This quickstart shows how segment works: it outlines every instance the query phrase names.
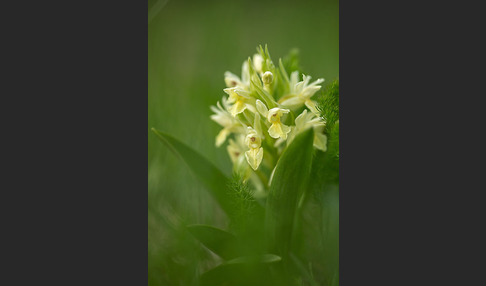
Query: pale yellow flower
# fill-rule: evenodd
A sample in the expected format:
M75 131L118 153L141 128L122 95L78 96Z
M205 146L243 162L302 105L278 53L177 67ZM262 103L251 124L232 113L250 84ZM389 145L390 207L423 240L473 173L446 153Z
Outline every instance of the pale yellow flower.
M246 151L245 154L247 161L252 168L253 170L257 170L263 158L263 149L262 147L259 147L255 148L250 148L250 150ZM247 136L247 141L250 140L251 144L255 145L253 140L258 140L255 134L250 132Z
M246 148L245 143L245 135L241 134L237 134L237 136L235 136L235 140L229 138L229 143L227 147L228 153L233 164L233 172L235 172L242 176L243 181L247 181L251 175L251 171L248 163L247 162L246 156L242 156L245 152Z
M216 138L216 143L215 143L217 147L221 146L225 141L228 135L232 132L239 133L243 133L245 132L244 128L239 121L236 120L227 110L228 107L226 99L223 96L223 103L224 109L218 101L217 103L217 107L211 106L211 110L216 113L209 117L223 127L223 128L219 133Z
M281 117L285 114L291 111L288 109L282 109L277 107L272 109L268 110L265 104L259 100L256 100L256 108L260 114L266 117L271 124L270 128L268 130L269 135L273 138L280 138L284 140L287 139L287 135L291 130L291 128L281 122Z
M245 137L244 135L240 135L235 137L236 141L232 139L229 139L229 143L227 147L227 150L231 160L235 164L241 156L242 156L246 149L245 146Z
M260 121L260 116L257 112L255 115L254 128L249 126L247 134L245 141L246 145L251 149L247 151L246 150L245 154L247 161L253 170L257 170L262 161L263 157L263 149L261 146L263 135L261 132Z
M316 148L321 150L325 152L327 149L327 136L323 133L325 126L325 122L322 117L317 117L314 113L309 113L305 109L295 120L295 126L289 136L288 143L290 143L295 137L299 133L310 128L314 128L314 137L313 146Z
M290 132L291 128L282 123L280 119L282 115L290 112L291 111L287 109L273 108L269 110L268 115L267 117L268 121L272 123L268 131L270 136L273 138L281 138L285 140L287 138L287 134Z
M291 75L290 84L290 91L288 95L282 97L278 102L283 106L291 108L298 108L305 104L314 114L318 114L319 112L316 107L316 102L310 99L321 87L321 86L317 84L323 83L324 79L319 79L309 84L311 76L303 75L303 80L298 83L298 71L294 71Z
M250 77L249 70L248 61L244 61L242 67L241 79L236 75L228 71L225 72L225 83L228 88L235 87L239 87L245 90L249 90L250 82Z
M239 87L234 87L230 88L226 88L225 87L224 92L226 92L229 96L227 103L232 104L228 110L234 118L237 114L244 112L243 111L247 108L254 112L255 112L253 105L251 105L252 100L250 96L249 92Z

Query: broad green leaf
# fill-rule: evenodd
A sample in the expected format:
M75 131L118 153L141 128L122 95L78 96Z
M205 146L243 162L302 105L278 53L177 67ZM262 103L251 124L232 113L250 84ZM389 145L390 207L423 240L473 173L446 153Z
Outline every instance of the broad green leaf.
M237 257L240 249L238 244L237 239L234 235L228 232L218 228L212 226L206 225L189 225L187 227L191 234L196 238L209 249L221 257L225 259L231 259Z
M273 254L263 254L265 255L239 257L222 264L202 274L200 278L201 285L209 285L213 286L222 285L233 285L231 286L240 285L244 286L251 285L276 285L272 279L269 266L282 260L281 257Z
M267 200L266 212L266 216L265 220L269 250L285 257L288 253L290 247L294 222L297 212L298 205L303 195L306 190L312 163L313 145L314 133L312 127L297 136L283 153L277 164L270 188Z
M210 192L220 205L227 213L231 211L232 206L228 194L227 189L228 179L225 175L203 156L185 144L167 134L152 128L152 130L158 137L171 151L182 159L196 176Z
M304 206L305 220L301 226L301 232L296 241L305 257L307 257L313 264L318 262L320 266L322 278L326 281L326 285L335 286L339 285L339 159L336 153L338 151L339 139L339 124L336 123L331 134L327 152L317 152L313 160L313 165L311 175L312 179L309 185L309 189L313 194L308 196Z

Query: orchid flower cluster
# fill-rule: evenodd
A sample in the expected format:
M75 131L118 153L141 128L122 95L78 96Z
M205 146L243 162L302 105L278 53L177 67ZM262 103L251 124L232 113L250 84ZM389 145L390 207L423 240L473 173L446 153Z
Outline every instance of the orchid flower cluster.
M262 167L270 172L274 169L280 155L288 144L301 132L309 128L314 128L314 147L322 151L326 151L327 138L323 131L326 123L322 117L316 103L312 98L320 88L324 78L311 82L311 76L303 75L300 81L299 71L292 71L289 77L280 58L278 69L273 63L265 46L265 50L260 46L257 53L242 64L241 78L228 71L224 75L226 87L223 91L228 95L210 109L215 113L210 118L223 127L216 137L216 146L218 147L228 141L227 149L235 170L245 173L248 178L251 174L250 166L257 174Z

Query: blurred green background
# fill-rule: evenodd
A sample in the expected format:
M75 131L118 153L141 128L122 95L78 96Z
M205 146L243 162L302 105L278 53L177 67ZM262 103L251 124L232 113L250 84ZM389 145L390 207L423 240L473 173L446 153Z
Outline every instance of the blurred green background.
M185 165L164 146L149 129L153 127L172 135L201 153L229 176L231 171L231 163L225 147L216 148L213 142L221 127L209 119L211 112L208 106L213 105L224 95L224 71L230 71L240 76L242 62L255 53L257 46L267 44L273 60L283 57L293 48L299 48L301 70L315 78L325 78L324 87L339 77L339 12L338 1L305 1L148 1L149 22L148 27L148 207L148 271L149 285L194 285L198 274L214 266L215 257L211 257L182 227L187 224L201 223L227 228L227 218Z

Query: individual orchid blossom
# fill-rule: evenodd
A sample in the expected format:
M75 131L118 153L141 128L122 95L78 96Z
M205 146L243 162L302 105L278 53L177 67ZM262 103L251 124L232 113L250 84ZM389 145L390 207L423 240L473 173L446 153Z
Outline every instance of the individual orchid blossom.
M248 108L254 111L254 107L250 104L248 104L252 101L249 92L242 89L238 87L234 87L232 88L228 88L224 89L224 93L225 91L229 96L228 101L226 101L230 104L234 104L233 105L229 107L229 111L234 118L237 114L244 112L243 111Z
M261 131L260 121L260 117L258 113L255 114L254 128L248 126L248 132L246 137L245 142L250 149L250 150L245 152L245 155L249 164L253 170L257 170L262 161L263 157L263 148L261 147L262 139L263 135Z
M272 138L279 138L286 139L287 135L290 131L292 129L288 126L282 123L280 118L285 114L290 112L290 110L288 109L281 109L277 107L278 108L273 108L268 111L267 119L272 124L268 130L269 134Z
M291 75L290 84L290 94L283 97L278 102L283 106L291 108L298 108L305 104L305 106L315 114L319 114L315 101L311 100L311 97L321 88L320 83L324 82L324 79L321 78L309 84L311 76L303 75L303 80L298 83L298 71L294 71Z
M229 155L232 162L235 163L245 151L246 150L245 145L245 136L241 134L241 135L236 137L236 141L232 139L229 139L229 143L227 147L227 150Z
M249 129L248 134L246 138L246 142L250 150L246 151L245 154L247 160L249 164L252 168L253 170L257 170L263 158L263 148L259 146L261 146L261 139L253 129L254 128L248 127Z
M314 147L323 151L327 151L327 136L323 132L325 125L325 121L320 117L316 117L316 115L312 113L308 113L305 109L295 120L295 126L289 136L288 143L289 143L294 139L297 134L309 128L314 128Z
M239 87L244 90L249 90L250 83L250 79L249 66L247 61L245 61L242 66L241 79L236 75L228 71L225 72L225 78L224 78L226 86L229 88L235 87Z
M282 109L277 107L272 109L268 110L265 104L259 100L256 100L256 107L259 113L266 117L271 124L270 128L268 130L269 135L273 138L280 138L284 140L287 139L287 134L291 131L290 127L282 123L280 118L285 114L291 111L288 109Z
M247 155L243 156L243 155L247 149L245 142L246 135L242 134L238 134L235 136L235 140L229 138L229 143L227 147L228 153L233 164L233 172L237 173L241 176L244 181L247 181L251 176L251 170L249 165L247 161Z
M228 135L232 132L240 133L244 133L244 129L242 125L227 111L227 102L225 98L223 98L223 104L225 107L224 109L218 101L217 103L217 107L211 106L211 110L216 113L212 115L211 114L210 118L217 123L223 127L224 127L219 133L216 138L216 143L215 143L217 147L221 146L225 141Z

